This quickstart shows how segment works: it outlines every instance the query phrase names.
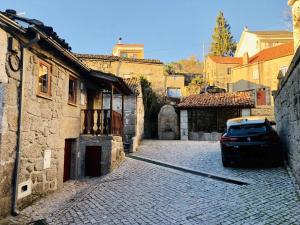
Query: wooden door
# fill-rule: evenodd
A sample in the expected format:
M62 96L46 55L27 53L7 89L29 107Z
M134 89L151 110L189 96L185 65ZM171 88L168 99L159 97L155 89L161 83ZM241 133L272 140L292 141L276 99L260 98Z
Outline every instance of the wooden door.
M99 177L101 174L101 147L99 146L88 146L86 147L85 160L85 176Z
M266 105L266 91L262 90L258 90L257 93L257 105Z
M71 161L72 142L72 140L70 139L66 139L65 141L64 158L64 171L63 180L64 182L68 180L70 180Z

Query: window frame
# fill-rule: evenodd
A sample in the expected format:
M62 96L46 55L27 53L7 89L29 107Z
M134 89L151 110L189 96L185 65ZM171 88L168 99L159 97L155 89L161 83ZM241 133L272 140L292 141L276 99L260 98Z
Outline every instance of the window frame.
M51 92L52 86L52 80L51 65L43 61L40 61L38 65L39 66L38 70L37 85L37 95L43 97L51 98L52 96L52 90ZM47 92L45 92L41 91L40 84L40 71L42 66L46 67L47 69L48 82L47 85Z
M172 98L176 98L180 99L182 96L181 88L177 87L167 87L167 97ZM180 96L175 96L177 97L171 96L169 94L169 90L174 90L178 91L179 89L179 92Z
M75 105L78 103L78 89L79 79L75 76L70 74L68 80L68 104ZM74 100L70 99L70 82L71 80L74 81L75 85L74 90L75 88L74 93L73 99Z
M259 80L260 76L259 71L260 70L256 69L252 71L252 79L255 80Z

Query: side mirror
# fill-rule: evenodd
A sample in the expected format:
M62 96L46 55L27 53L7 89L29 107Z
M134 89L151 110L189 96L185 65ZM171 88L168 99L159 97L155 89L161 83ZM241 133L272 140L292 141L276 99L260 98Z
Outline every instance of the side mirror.
M270 121L270 125L273 126L277 125L276 124L276 122L274 121Z

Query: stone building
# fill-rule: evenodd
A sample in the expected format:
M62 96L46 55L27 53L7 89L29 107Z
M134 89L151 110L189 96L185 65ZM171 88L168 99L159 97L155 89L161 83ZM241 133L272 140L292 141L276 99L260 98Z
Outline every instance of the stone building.
M64 181L85 176L98 176L107 173L120 164L124 156L122 138L123 119L121 114L115 111L113 105L113 93L124 95L133 94L129 88L121 78L98 71L92 71L71 53L69 45L54 32L52 27L45 26L42 22L21 17L16 15L15 11L0 12L0 144L0 218L10 213L17 214L19 209L25 207L38 198L63 187ZM102 95L104 91L111 94L109 110L103 109Z
M229 91L229 86L231 82L232 69L242 64L242 58L237 57L233 57L211 56L207 56L205 60L204 73L206 82L210 85L214 85L227 90Z
M255 55L249 58L248 54L246 52L243 58L243 64L236 67L232 69L231 88L229 88L233 91L237 91L239 92L243 91L251 93L255 101L256 108L252 109L251 115L256 116L265 116L274 121L274 102L272 96L272 91L275 91L277 89L278 81L278 73L281 72L281 75L284 76L293 57L294 53L293 42L290 42L285 44L279 45L275 47L265 49L261 51Z
M293 13L294 35L294 46L296 53L292 60L292 61L285 76L281 78L279 83L277 92L276 92L274 97L275 101L275 113L277 126L277 130L281 138L282 145L283 149L287 151L288 162L291 167L294 174L295 175L299 185L300 185L300 134L300 88L300 51L299 47L300 33L300 0L290 0L289 4L292 8Z
M254 107L254 102L249 93L218 93L214 94L204 93L206 94L192 95L185 98L176 106L180 111L180 140L185 140L219 141L219 140L226 127L226 120L242 116L249 116L250 112L250 109Z
M123 136L123 141L125 148L124 150L128 152L135 152L141 141L143 137L144 131L144 111L143 96L141 87L141 83L139 78L134 77L130 78L124 79L125 82L131 90L133 94L126 96L124 96L122 100L122 95L114 95L114 99L113 102L114 106L114 110L122 114L122 102L123 102L124 115L123 117L124 121ZM104 109L110 109L110 94L105 94L103 101L104 101L103 106Z
M134 77L138 78L142 76L148 80L151 84L154 91L159 94L164 95L166 91L165 79L164 74L164 66L162 62L158 60L148 59L132 58L107 55L80 54L76 54L78 58L82 60L86 65L92 69L114 74L120 77L125 79Z

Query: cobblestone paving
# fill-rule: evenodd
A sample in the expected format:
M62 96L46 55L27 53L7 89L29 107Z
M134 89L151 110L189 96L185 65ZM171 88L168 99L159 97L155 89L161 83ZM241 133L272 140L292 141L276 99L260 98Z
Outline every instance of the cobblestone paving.
M47 215L47 221L51 224L134 224L207 224L211 225L218 224L275 224L300 224L300 202L293 183L286 170L282 168L247 169L229 168L224 169L221 164L219 143L199 142L159 141L144 141L136 155L154 159L179 166L189 167L191 169L249 180L251 185L241 186L181 172L128 158L119 168L109 175L96 181L82 192L71 202Z

